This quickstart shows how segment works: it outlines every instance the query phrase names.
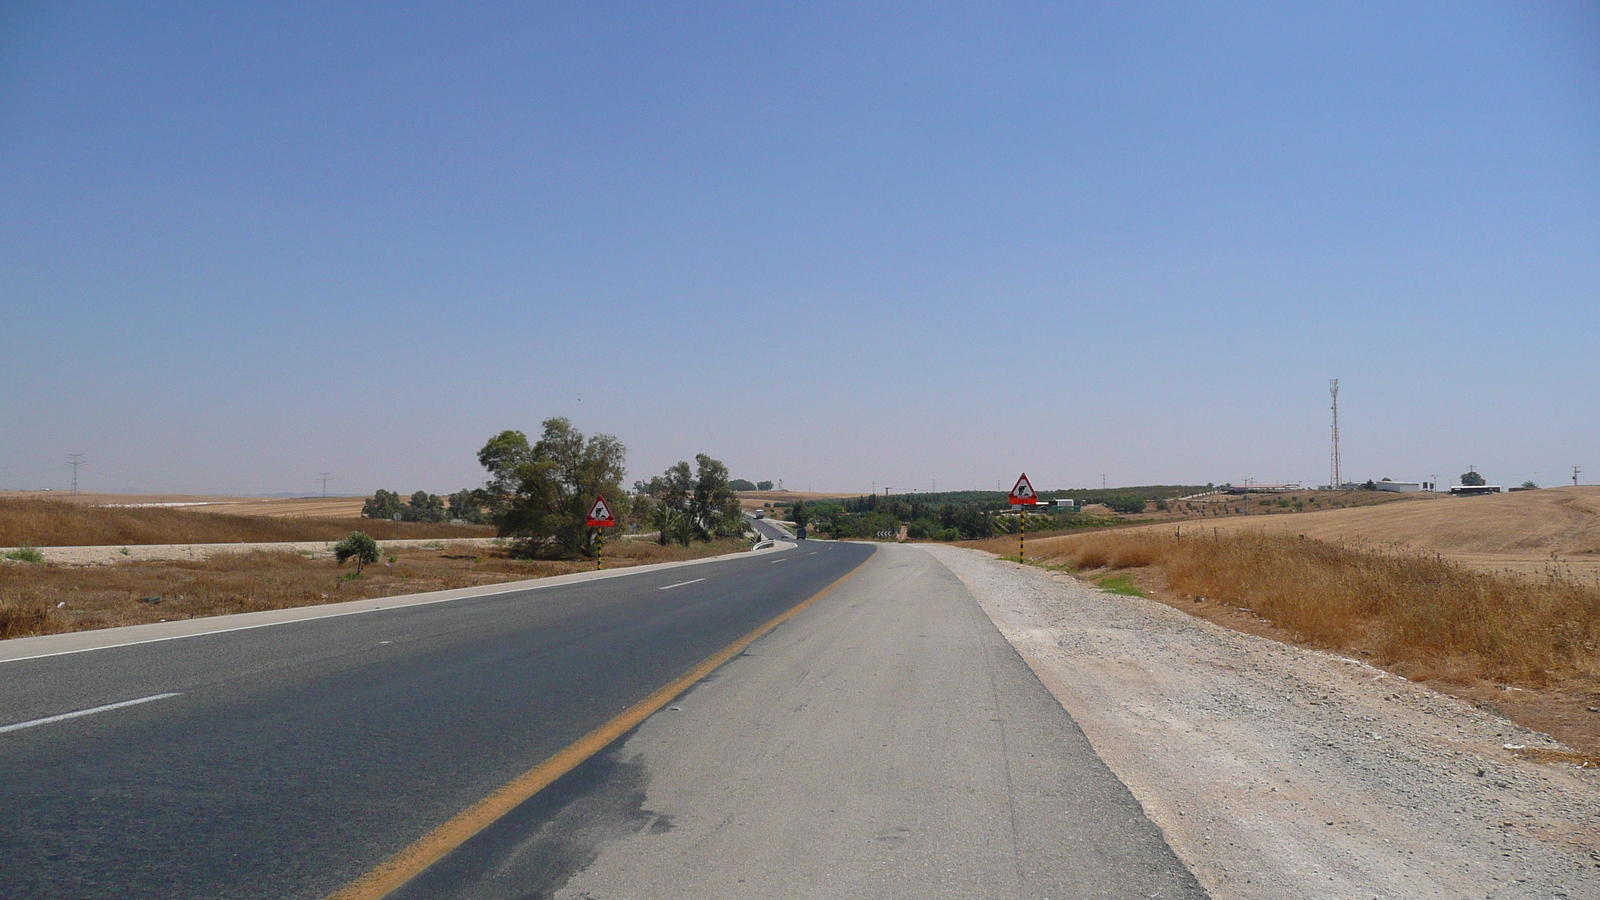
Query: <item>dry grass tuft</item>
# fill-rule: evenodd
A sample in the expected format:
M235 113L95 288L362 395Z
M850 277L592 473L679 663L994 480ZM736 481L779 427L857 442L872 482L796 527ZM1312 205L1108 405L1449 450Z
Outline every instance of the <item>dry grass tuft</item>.
M159 508L105 508L85 506L62 501L0 498L0 547L31 545L38 547L322 541L343 539L355 527L378 539L490 537L495 532L489 527L410 523L368 519L286 518L197 513L181 509Z
M1172 592L1215 599L1249 609L1303 643L1357 653L1409 677L1461 683L1479 679L1543 687L1554 679L1600 673L1600 588L1554 575L1538 583L1473 571L1432 556L1399 555L1346 547L1282 534L1243 533L1184 539L1147 532L1110 532L1052 540L1037 561L1080 569L1119 569L1152 566L1160 570Z
M519 560L507 558L503 549L443 543L437 548L412 547L386 551L382 562L368 566L358 579L350 566L338 566L331 558L293 553L255 553L192 561L130 562L107 566L0 565L0 639L337 602L514 581L593 570L594 560ZM688 548L664 547L648 541L621 541L606 547L606 569L689 559L747 549L748 541L732 539Z

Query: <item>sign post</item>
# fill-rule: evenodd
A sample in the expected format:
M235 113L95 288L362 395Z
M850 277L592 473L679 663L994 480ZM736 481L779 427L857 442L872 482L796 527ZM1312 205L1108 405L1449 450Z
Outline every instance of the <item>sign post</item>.
M587 516L586 521L587 526L602 529L616 526L615 516L603 496L598 495ZM602 569L604 531L600 531L597 536L598 540L596 564L596 570Z
M1020 511L1021 521L1019 531L1019 563L1025 562L1026 510L1028 506L1036 505L1038 501L1037 495L1025 473L1023 473L1015 484L1008 497L1008 502L1013 505L1018 505L1022 507Z

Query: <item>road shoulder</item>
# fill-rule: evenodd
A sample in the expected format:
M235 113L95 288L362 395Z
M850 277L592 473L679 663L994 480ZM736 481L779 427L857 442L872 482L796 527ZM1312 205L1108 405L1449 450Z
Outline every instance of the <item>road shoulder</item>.
M929 547L967 586L1000 630L1083 729L1101 756L1133 793L1214 898L1589 897L1600 893L1600 775L1519 759L1506 746L1560 746L1552 739L1358 661L1229 631L1152 601L1097 591L1064 574L1003 562L975 550Z
M483 863L474 897L521 897L555 847L574 871L555 897L951 897L1199 898L1204 895L1127 791L1096 757L1077 727L987 619L958 580L916 548L887 545L850 582L764 638L644 724L605 762L610 771L542 828Z

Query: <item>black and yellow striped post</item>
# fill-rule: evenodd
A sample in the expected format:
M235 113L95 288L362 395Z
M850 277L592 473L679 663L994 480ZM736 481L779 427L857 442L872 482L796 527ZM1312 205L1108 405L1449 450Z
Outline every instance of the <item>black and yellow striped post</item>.
M1026 513L1027 505L1022 505L1020 509L1019 548L1019 563L1025 563L1025 544L1026 522Z
M597 529L597 546L596 571L602 570L604 537L604 529Z
M1019 552L1018 559L1019 563L1025 563L1026 511L1028 506L1037 503L1037 496L1025 472L1019 478L1008 497L1008 502L1012 505L1020 507L1019 512L1020 525L1019 530Z

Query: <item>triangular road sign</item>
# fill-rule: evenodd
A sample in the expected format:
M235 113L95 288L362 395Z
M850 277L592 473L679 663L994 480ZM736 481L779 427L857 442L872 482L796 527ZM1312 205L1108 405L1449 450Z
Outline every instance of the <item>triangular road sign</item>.
M595 501L587 517L586 524L591 527L612 527L616 525L616 519L608 504L601 495Z
M1011 491L1008 498L1010 504L1017 505L1036 505L1038 501L1037 495L1025 473L1023 473Z

